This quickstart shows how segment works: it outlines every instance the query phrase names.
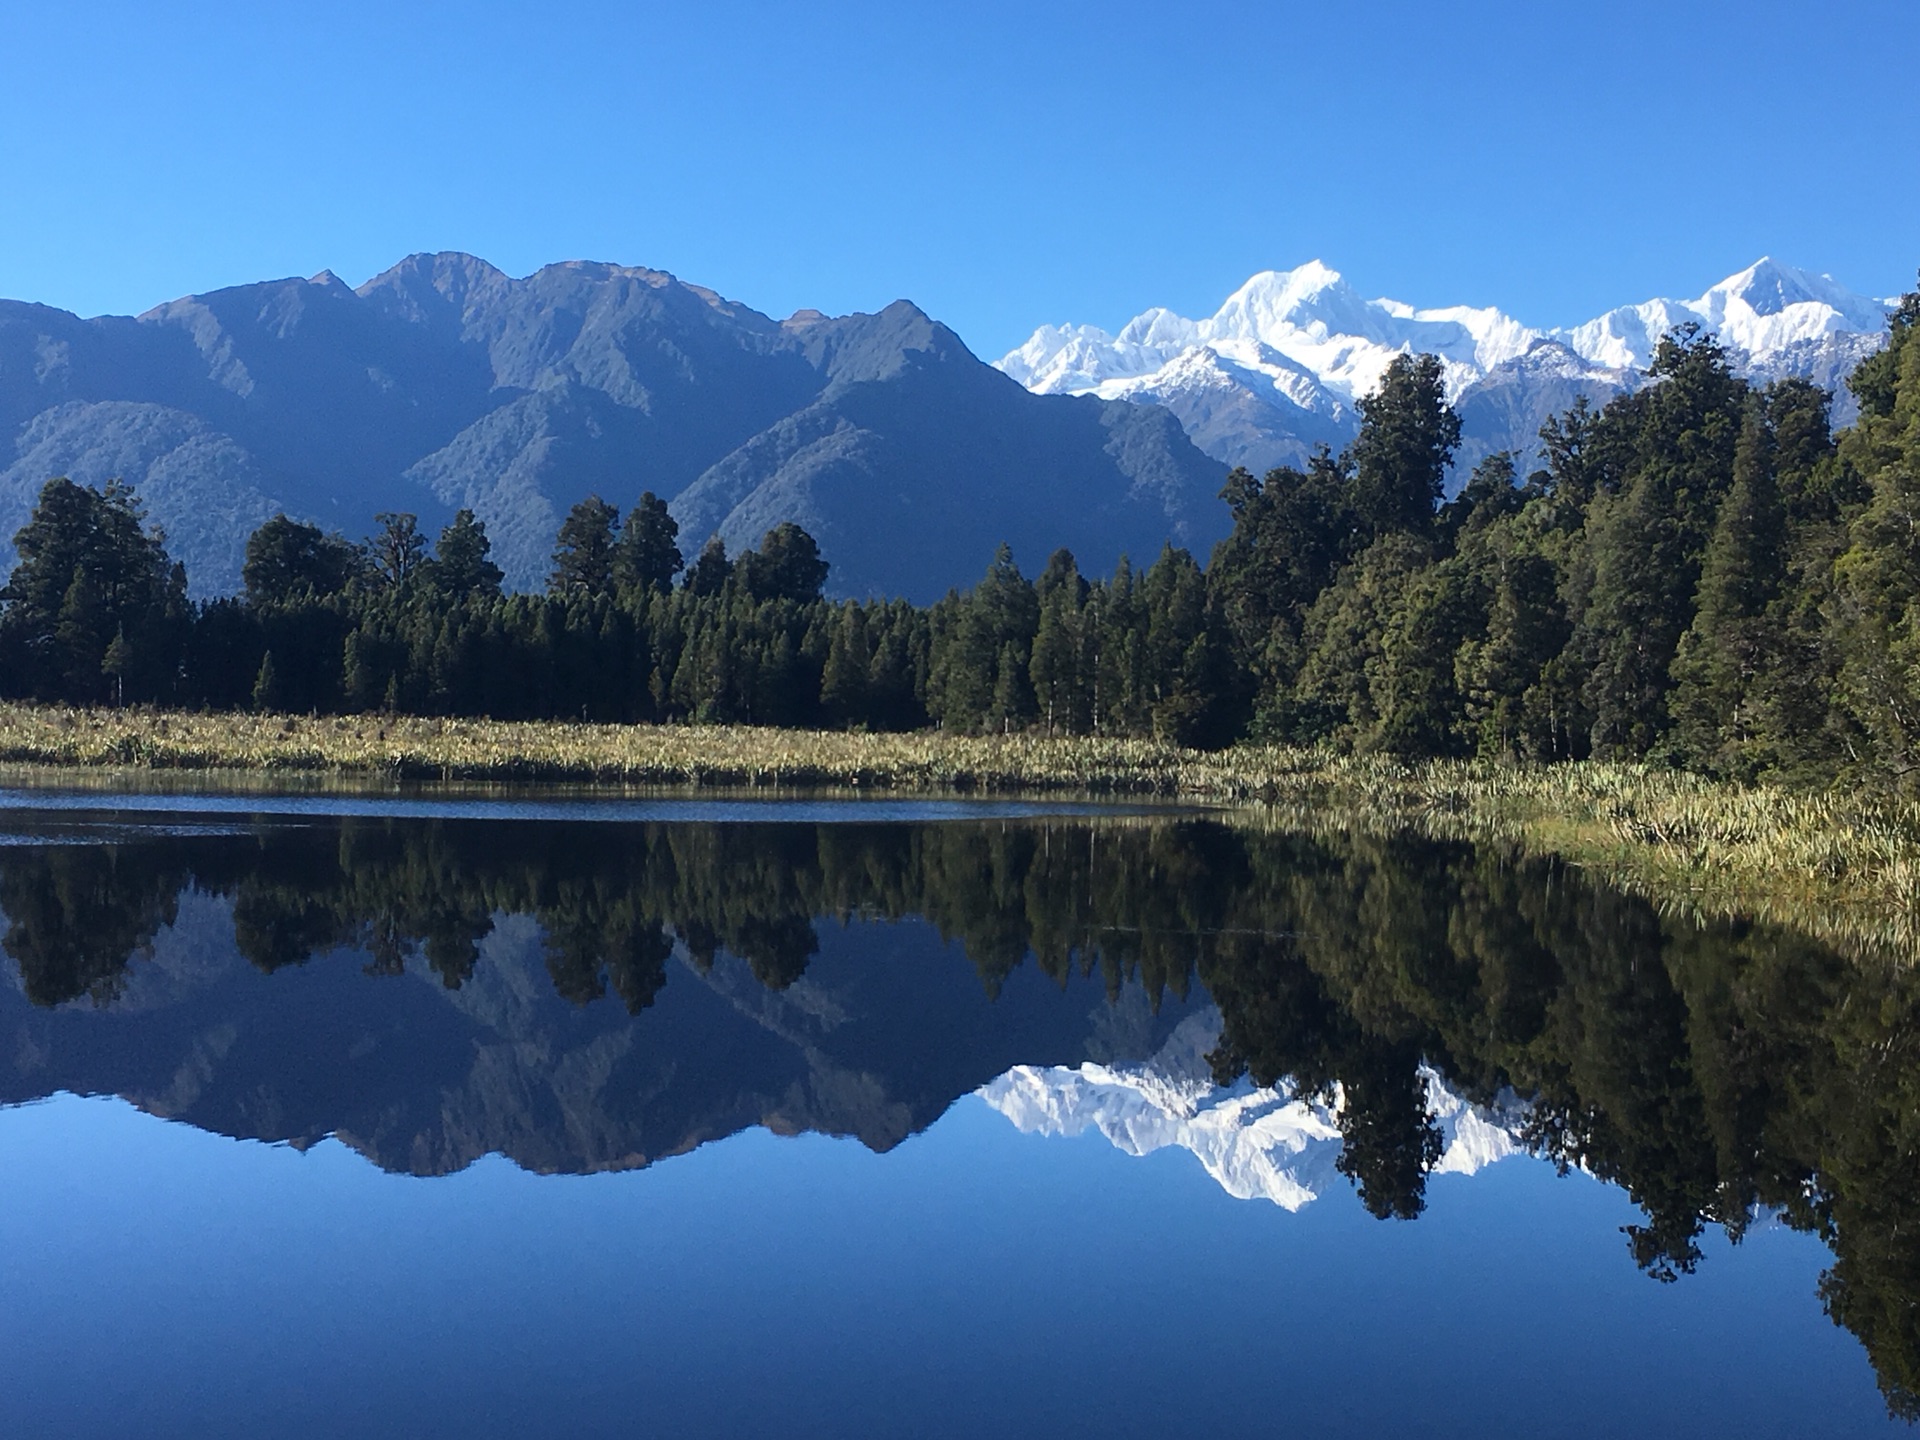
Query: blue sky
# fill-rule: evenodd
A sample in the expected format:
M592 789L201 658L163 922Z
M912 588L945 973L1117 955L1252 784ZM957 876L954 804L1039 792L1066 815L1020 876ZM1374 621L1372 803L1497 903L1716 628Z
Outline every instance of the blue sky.
M1878 295L1910 288L1920 256L1920 89L1902 77L1920 36L1915 0L1713 3L1248 3L1244 0L913 3L621 3L129 4L0 2L0 294L92 313L136 311L182 293L329 267L356 285L411 250L468 249L519 275L565 257L659 266L779 316L805 305L841 313L909 296L993 357L1044 321L1118 323L1152 303L1203 314L1253 271L1324 257L1363 290L1427 304L1497 303L1534 325L1571 324L1615 303L1699 290L1766 252Z

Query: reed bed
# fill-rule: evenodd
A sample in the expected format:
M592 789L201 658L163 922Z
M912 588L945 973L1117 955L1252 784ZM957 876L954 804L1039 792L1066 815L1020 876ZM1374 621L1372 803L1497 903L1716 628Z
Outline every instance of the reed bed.
M1250 746L1206 754L1148 740L810 732L735 727L629 726L363 716L218 715L0 705L0 765L144 772L229 771L323 783L450 781L666 788L831 789L891 792L1163 797L1229 806L1235 823L1317 832L1420 833L1442 838L1506 843L1528 854L1554 855L1693 915L1765 919L1790 924L1854 951L1920 959L1920 806L1876 795L1732 786L1649 765L1589 763L1541 767L1485 762L1403 763L1306 749Z

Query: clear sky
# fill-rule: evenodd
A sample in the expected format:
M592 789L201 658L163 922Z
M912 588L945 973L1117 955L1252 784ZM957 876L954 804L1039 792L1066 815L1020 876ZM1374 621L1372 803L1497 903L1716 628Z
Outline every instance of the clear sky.
M1536 0L1160 0L965 0L450 3L117 3L0 4L0 294L91 313L136 311L189 291L330 268L355 285L412 250L467 249L518 275L567 257L659 266L778 316L807 305L838 313L911 297L991 358L1049 320L1117 324L1152 303L1204 314L1251 273L1323 257L1362 290L1423 304L1496 303L1533 325L1572 324L1616 303L1697 292L1766 252L1883 296L1910 288L1920 259L1920 89L1910 78L1920 32L1917 0L1617 0L1579 7Z

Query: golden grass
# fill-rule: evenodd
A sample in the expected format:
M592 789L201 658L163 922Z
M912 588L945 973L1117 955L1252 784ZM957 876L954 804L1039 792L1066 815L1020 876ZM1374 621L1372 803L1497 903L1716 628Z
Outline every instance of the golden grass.
M1543 768L1485 762L1401 763L1281 747L1243 747L1214 755L1143 740L805 732L740 727L622 726L406 718L215 715L0 705L0 764L143 771L236 771L321 781L437 781L963 793L1158 796L1231 805L1238 822L1312 831L1416 831L1436 837L1505 842L1531 854L1556 855L1667 904L1705 915L1748 916L1787 923L1853 949L1920 959L1920 807L1856 793L1813 793L1727 785L1648 766L1588 763Z
M1235 794L1232 769L1213 757L1147 741L954 736L932 731L903 735L797 731L747 727L637 726L360 716L211 715L0 705L0 764L136 768L146 770L233 770L371 776L400 780L526 781L634 786L854 787L904 791L1076 792L1110 794Z

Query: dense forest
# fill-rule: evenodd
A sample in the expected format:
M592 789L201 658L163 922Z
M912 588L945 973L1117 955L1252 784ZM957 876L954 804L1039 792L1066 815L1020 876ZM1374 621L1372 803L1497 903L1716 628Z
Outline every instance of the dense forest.
M1314 742L1405 756L1644 757L1736 778L1907 780L1920 742L1920 293L1897 306L1888 347L1849 377L1859 419L1834 434L1829 393L1803 380L1751 386L1712 338L1685 326L1663 339L1644 385L1598 409L1579 404L1542 428L1542 467L1522 477L1509 454L1486 459L1451 500L1442 496L1460 431L1434 357L1401 356L1361 408L1361 433L1346 450L1259 477L1235 470L1222 493L1234 526L1206 563L1170 547L1146 566L1088 578L1065 550L1029 579L1004 548L978 585L930 605L822 598L828 570L812 537L786 524L737 557L712 540L688 561L665 503L646 492L626 516L597 496L577 504L561 526L545 594L504 594L482 523L463 510L430 546L411 514L389 514L363 544L278 516L249 539L242 595L197 605L129 489L50 481L16 542L20 561L0 596L0 694L72 703L808 726L1149 735L1212 748L1244 739Z
M1909 1223L1917 1183L1913 1117L1920 1112L1920 976L1904 968L1858 965L1786 928L1690 920L1554 862L1415 837L1308 837L1207 823L677 824L594 825L358 818L320 825L153 831L121 844L0 846L0 938L29 1001L48 1008L84 995L108 1010L187 896L217 897L237 952L267 975L329 961L460 991L487 965L488 938L518 914L538 921L553 993L566 1005L645 1018L665 992L732 953L771 991L796 985L843 922L919 917L958 943L992 996L1023 966L1162 996L1203 984L1224 1021L1211 1062L1222 1084L1243 1075L1340 1102L1341 1168L1377 1216L1417 1216L1441 1145L1420 1067L1430 1064L1471 1101L1496 1104L1510 1089L1530 1097L1522 1138L1536 1153L1624 1186L1645 1214L1625 1235L1632 1261L1664 1281L1696 1268L1709 1226L1737 1237L1762 1213L1819 1235L1835 1252L1820 1298L1865 1344L1895 1411L1920 1416L1920 1233ZM248 1050L261 1068L232 1082L258 1118L308 1054L305 1039ZM940 1017L915 1010L902 1041L918 1056L948 1044ZM382 1114L399 1108L383 1069L356 1058L346 1064ZM596 1104L649 1103L621 1086L607 1086ZM423 1023L406 1044L409 1055L443 1032Z

